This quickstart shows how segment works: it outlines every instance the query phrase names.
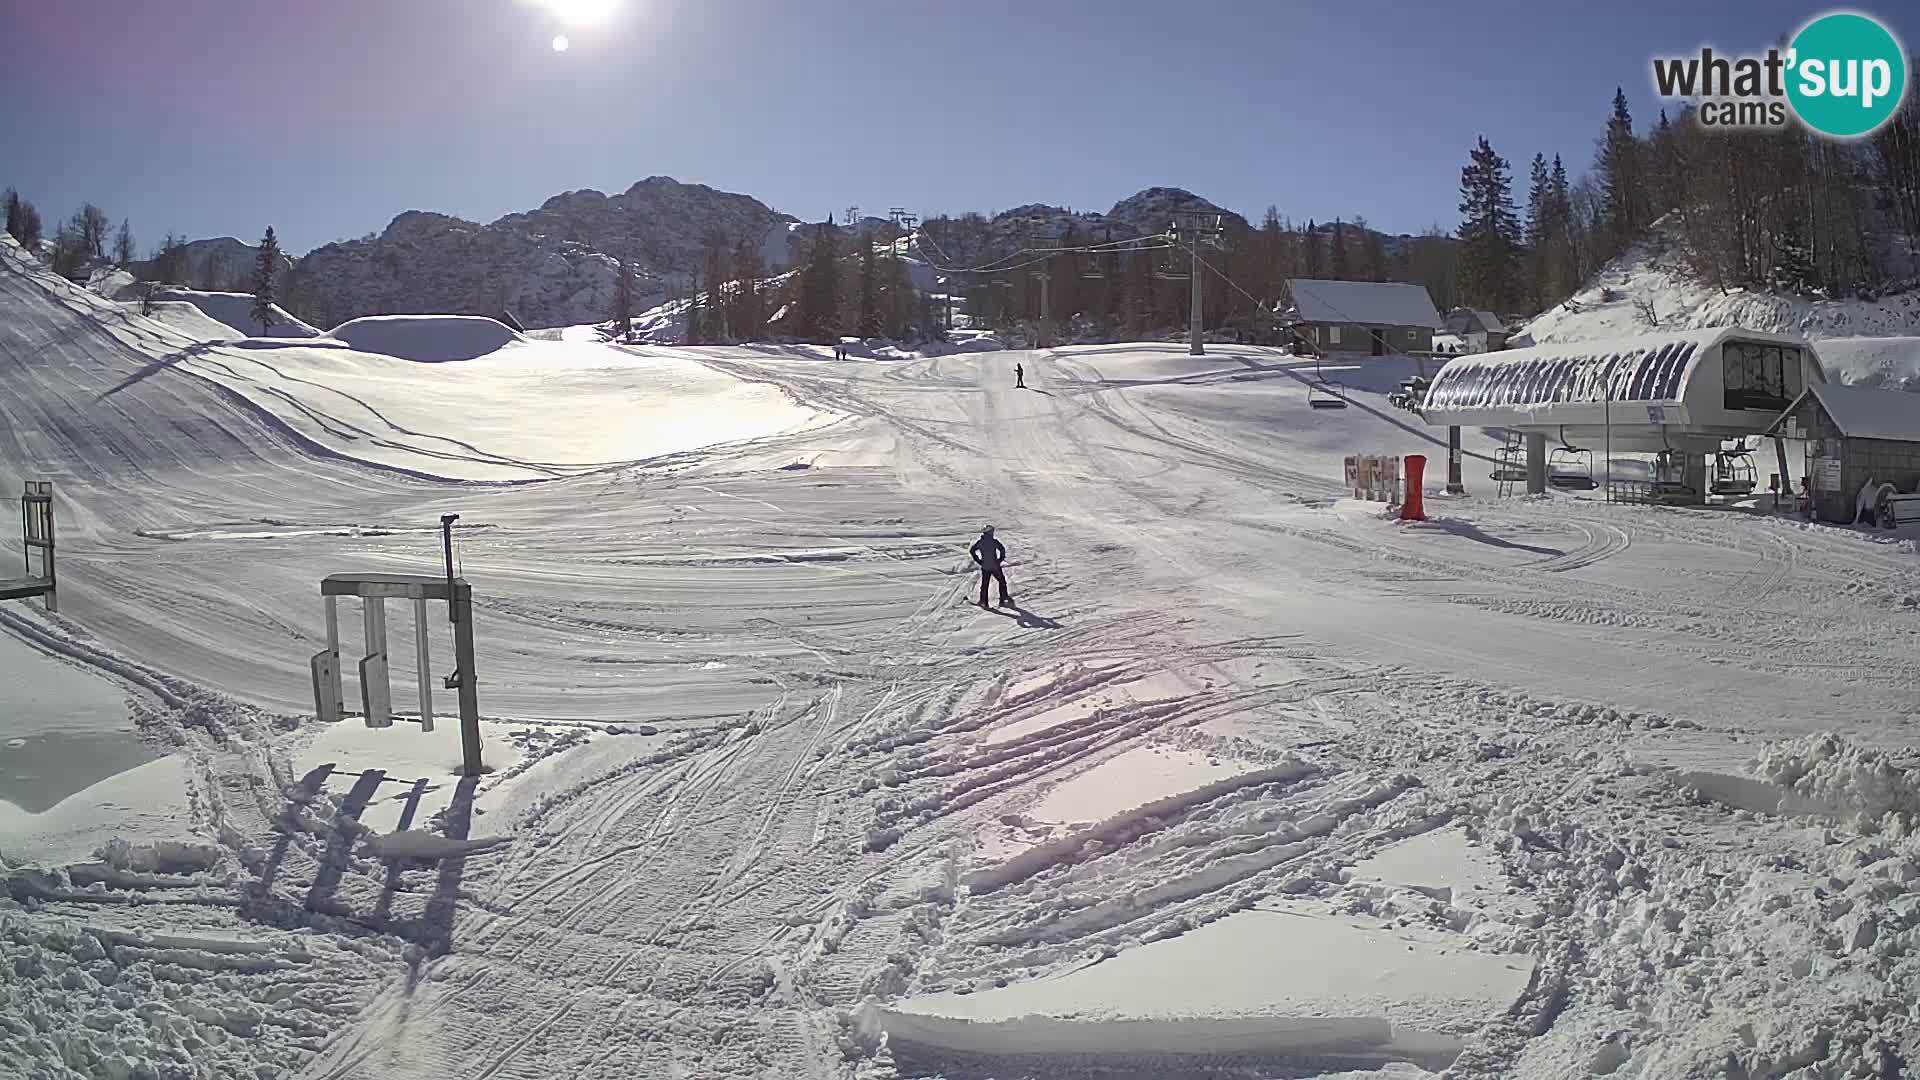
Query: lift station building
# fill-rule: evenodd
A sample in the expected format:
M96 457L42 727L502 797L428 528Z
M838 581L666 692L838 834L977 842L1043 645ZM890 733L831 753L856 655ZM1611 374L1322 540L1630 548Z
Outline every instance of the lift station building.
M1810 388L1826 384L1826 373L1812 344L1800 338L1735 328L1719 328L1611 339L1550 344L1462 357L1446 363L1428 386L1418 410L1429 425L1504 429L1525 435L1529 489L1544 488L1547 445L1599 454L1658 454L1681 465L1672 487L1693 495L1677 501L1706 501L1708 460L1731 441L1772 434L1775 421ZM1783 445L1776 440L1781 474L1791 478Z

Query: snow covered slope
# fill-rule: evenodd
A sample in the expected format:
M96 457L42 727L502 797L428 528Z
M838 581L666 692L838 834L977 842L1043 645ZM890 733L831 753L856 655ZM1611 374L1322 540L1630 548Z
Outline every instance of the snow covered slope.
M1526 329L1536 342L1583 340L1647 333L1654 329L1684 329L1733 326L1797 335L1814 339L1920 335L1920 291L1892 294L1874 300L1818 298L1745 289L1720 290L1698 280L1687 265L1678 240L1677 224L1666 218L1648 236L1610 263L1571 298L1534 319Z
M139 764L25 818L84 810L94 853L12 854L58 823L0 816L1 1073L58 1078L179 1073L419 1080L458 1076L910 1078L1072 1073L1093 1048L1114 1075L1313 1075L1314 1068L1446 1069L1451 1077L1902 1075L1920 1060L1916 680L1917 538L1826 529L1739 511L1650 510L1581 499L1494 500L1475 457L1466 499L1430 498L1431 522L1403 525L1341 492L1343 454L1441 452L1433 433L1379 403L1401 363L1344 366L1350 409L1309 408L1310 363L1258 348L1128 345L838 364L790 347L620 350L585 341L519 342L471 360L425 364L312 342L213 345L46 276L0 242L0 476L54 479L62 532L62 612L0 605L0 632L43 662L75 664L131 696L135 737L168 768L182 820L143 822ZM439 514L460 513L460 572L471 582L487 775L456 778L449 716L432 732L312 723L308 661L324 639L317 580L339 570L439 573ZM966 547L988 521L1008 545L1014 608L977 609ZM701 445L601 469L550 468L685 422ZM724 435L749 391L831 422ZM391 648L404 655L415 628L406 605L389 605ZM1207 1056L1224 1034L1244 1050L1229 1064ZM342 650L365 653L349 603ZM413 672L400 659L393 697L410 701ZM468 483L474 466L529 481ZM444 615L425 627L444 665Z
M191 305L212 321L235 331L233 337L310 338L321 335L320 330L294 317L278 304L273 305L273 324L264 330L252 317L254 298L251 293L229 292L214 292L169 288L155 292L155 303L177 303ZM137 297L127 297L124 290L119 298L125 301L138 303Z

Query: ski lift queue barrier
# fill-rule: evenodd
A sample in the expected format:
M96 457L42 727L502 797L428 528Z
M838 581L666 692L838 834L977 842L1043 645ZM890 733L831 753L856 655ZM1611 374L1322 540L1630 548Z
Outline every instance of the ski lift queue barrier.
M1390 507L1401 505L1403 492L1401 458L1397 456L1364 455L1360 456L1347 456L1344 460L1345 482L1354 499L1387 503Z

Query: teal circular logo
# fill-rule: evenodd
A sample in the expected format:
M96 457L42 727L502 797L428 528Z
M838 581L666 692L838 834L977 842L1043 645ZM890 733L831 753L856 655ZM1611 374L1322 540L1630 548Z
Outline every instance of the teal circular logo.
M1868 16L1847 12L1824 15L1806 25L1791 42L1786 93L1793 111L1814 131L1834 137L1850 138L1869 134L1886 122L1899 107L1907 88L1907 66L1901 45L1886 27Z

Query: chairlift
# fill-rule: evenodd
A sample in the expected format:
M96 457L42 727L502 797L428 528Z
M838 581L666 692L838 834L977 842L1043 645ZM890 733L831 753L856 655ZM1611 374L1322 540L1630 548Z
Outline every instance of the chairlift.
M1345 396L1345 388L1342 383L1329 381L1325 377L1316 358L1314 378L1308 382L1308 405L1314 409L1344 409L1349 406Z
M1598 486L1592 474L1592 454L1590 450L1563 445L1552 450L1548 464L1547 483L1558 490L1592 491Z
M1105 276L1101 266L1098 261L1090 261L1083 267L1080 277L1085 280L1103 280Z
M1650 485L1650 496L1655 503L1694 503L1699 495L1697 490L1684 482L1685 460L1679 451L1669 449L1658 452L1655 456L1652 481Z
M1710 493L1716 496L1729 497L1743 497L1752 494L1757 486L1757 473L1750 452L1743 449L1736 451L1721 451L1716 454L1714 471L1710 486Z
M1504 445L1496 449L1494 466L1489 478L1501 484L1511 484L1523 482L1527 479L1524 456L1524 446L1512 445Z
M1308 405L1314 409L1345 409L1349 404L1344 395L1345 388L1342 383L1317 379L1308 383Z

